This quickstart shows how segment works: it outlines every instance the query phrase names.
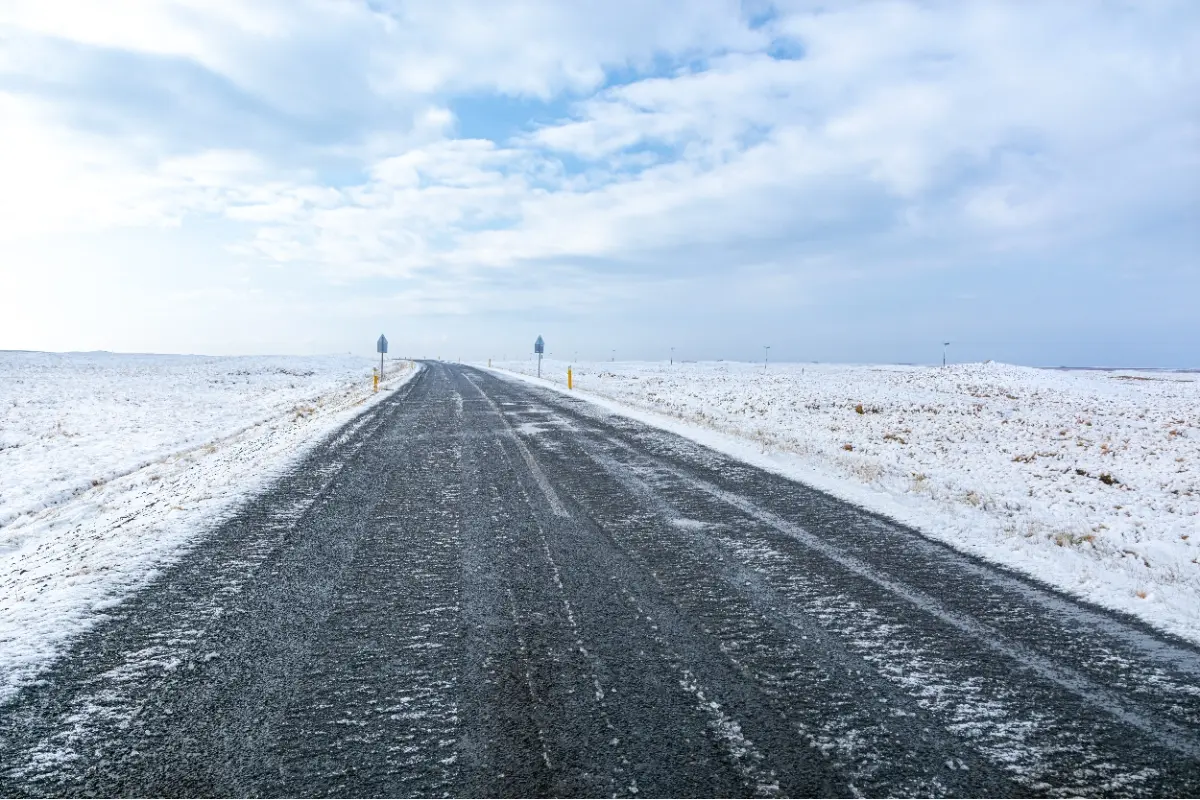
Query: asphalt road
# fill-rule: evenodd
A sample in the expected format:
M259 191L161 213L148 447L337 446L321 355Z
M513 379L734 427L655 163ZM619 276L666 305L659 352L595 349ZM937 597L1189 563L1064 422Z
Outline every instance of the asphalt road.
M463 367L433 363L406 388L328 442L82 639L43 679L0 710L0 795L452 795L495 796L1200 795L1200 651L936 544L899 525L794 483L559 394Z

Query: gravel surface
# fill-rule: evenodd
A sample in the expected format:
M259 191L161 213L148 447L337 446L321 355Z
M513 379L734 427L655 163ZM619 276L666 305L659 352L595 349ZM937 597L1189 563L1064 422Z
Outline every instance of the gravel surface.
M819 492L573 399L464 367L435 363L348 433L330 441L77 643L40 681L0 707L0 795L582 796L967 795L1195 795L1200 793L1200 651L1132 620L1080 603Z

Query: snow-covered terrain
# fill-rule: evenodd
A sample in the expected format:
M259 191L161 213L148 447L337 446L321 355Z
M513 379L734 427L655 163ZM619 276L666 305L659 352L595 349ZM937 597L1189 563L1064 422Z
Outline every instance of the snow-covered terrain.
M1200 375L1194 373L1034 369L993 363L932 367L763 364L721 363L580 363L574 370L576 394L685 435L887 515L961 549L1025 572L1085 599L1141 617L1160 628L1200 643ZM544 361L544 378L565 389L567 363ZM494 362L503 370L532 376L536 362Z
M387 395L371 391L372 360L353 356L216 358L185 356L0 352L0 700L33 674L102 610L153 576L154 571L230 512L241 498L262 487L326 435ZM391 362L385 390L392 390L416 374L411 362Z

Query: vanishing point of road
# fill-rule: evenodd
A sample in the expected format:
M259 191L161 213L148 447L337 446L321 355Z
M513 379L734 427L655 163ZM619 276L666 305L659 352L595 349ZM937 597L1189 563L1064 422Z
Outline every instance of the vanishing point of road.
M0 795L361 796L1200 795L1200 650L1129 619L1090 606L940 545L909 529L808 488L548 389L460 366L430 362L416 379L334 436L81 638L40 680L0 708Z

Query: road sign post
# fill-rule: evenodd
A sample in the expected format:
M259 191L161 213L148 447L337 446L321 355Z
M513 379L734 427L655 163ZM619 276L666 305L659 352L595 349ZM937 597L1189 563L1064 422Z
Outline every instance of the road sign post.
M388 340L382 333L377 342L377 351L380 355L379 379L382 380L384 367L384 356L388 351Z
M538 359L537 377L540 378L541 374L541 364L544 351L544 339L539 335L535 341L534 350L537 355Z

